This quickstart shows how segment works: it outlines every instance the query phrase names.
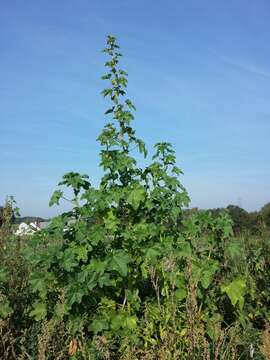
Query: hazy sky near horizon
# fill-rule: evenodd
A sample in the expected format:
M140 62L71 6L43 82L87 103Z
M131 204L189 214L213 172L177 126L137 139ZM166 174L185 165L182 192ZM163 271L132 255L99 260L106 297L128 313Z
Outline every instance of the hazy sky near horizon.
M270 199L270 0L180 0L155 1L63 0L47 1L35 0L2 0L0 18L0 205L7 195L14 195L23 215L49 216L66 209L66 205L51 210L48 206L49 198L63 174L68 171L76 171L89 174L93 183L97 185L101 174L98 164L99 146L96 139L105 121L104 112L107 107L99 93L105 85L99 78L104 72L105 56L101 53L107 34L114 34L118 39L124 56L121 65L129 74L128 92L137 107L135 126L139 137L144 138L149 149L158 141L168 141L174 145L179 165L185 173L183 180L192 200L191 205L203 208L226 206L230 203L237 204L249 210L258 209Z

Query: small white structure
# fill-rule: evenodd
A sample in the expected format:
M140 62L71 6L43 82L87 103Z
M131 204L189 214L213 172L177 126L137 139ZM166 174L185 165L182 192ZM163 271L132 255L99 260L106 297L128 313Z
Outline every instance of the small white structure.
M21 236L24 235L31 235L37 231L39 231L41 230L37 223L31 222L29 225L23 222L22 221L19 226L15 233L15 235Z

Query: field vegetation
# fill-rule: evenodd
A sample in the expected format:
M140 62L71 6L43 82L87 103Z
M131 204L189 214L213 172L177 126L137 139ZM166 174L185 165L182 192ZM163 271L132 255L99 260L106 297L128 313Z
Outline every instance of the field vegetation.
M144 141L137 137L133 125L135 106L126 94L127 73L118 66L121 55L115 38L109 35L104 52L108 58L106 65L107 73L101 78L109 84L101 94L111 102L105 114L109 119L98 138L100 145L100 165L104 172L99 187L93 187L88 176L73 172L64 175L59 187L52 195L50 205L56 205L66 197L65 187L72 189L72 211L52 219L48 228L27 237L13 236L13 229L15 202L9 198L2 209L0 233L0 359L13 359L71 359L75 360L90 359L150 359L170 360L177 359L270 359L270 206L266 205L261 212L250 215L243 210L232 206L224 210L207 211L198 209L186 210L189 204L189 196L179 180L183 172L178 168L173 147L167 142L157 142L150 160ZM146 158L147 166L139 166L142 158Z

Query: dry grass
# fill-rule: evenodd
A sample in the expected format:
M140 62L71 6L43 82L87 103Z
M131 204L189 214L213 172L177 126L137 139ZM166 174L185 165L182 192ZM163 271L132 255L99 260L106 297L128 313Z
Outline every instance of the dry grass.
M268 324L267 324L265 329L262 334L262 345L260 349L262 353L266 358L268 360L270 360L270 325Z

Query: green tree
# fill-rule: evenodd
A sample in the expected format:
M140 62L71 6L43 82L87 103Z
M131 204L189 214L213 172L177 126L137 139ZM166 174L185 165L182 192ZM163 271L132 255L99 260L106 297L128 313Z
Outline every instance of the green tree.
M230 205L226 207L233 221L233 228L236 233L239 233L249 228L249 215L247 211L238 206L234 205Z
M267 227L270 227L270 202L266 204L265 204L260 211L262 218L264 222Z
M0 206L0 228L2 226L3 220L3 208L4 210L3 206Z
M16 202L12 196L6 198L5 205L2 207L0 207L0 249L3 244L7 239L12 232L12 227L14 223L15 219L15 217L19 215L19 211L16 205Z

